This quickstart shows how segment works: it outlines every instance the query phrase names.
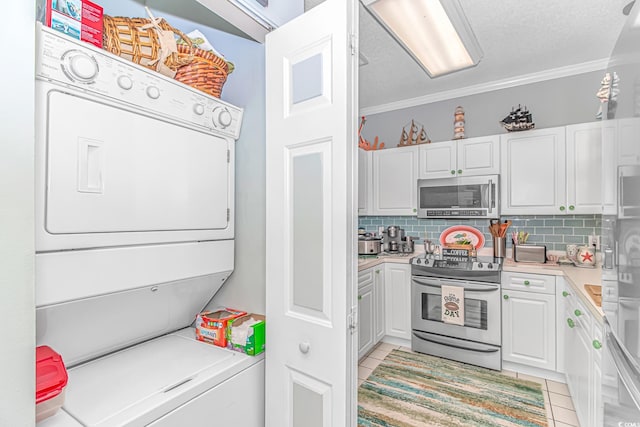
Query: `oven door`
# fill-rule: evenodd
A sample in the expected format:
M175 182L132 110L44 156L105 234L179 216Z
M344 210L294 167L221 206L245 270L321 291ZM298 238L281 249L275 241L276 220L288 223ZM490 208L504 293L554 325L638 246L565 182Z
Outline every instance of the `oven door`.
M412 276L412 330L417 331L422 331L450 337L497 345L501 345L500 302L500 284ZM464 309L465 315L464 326L444 323L442 319L441 289L442 285L464 287Z

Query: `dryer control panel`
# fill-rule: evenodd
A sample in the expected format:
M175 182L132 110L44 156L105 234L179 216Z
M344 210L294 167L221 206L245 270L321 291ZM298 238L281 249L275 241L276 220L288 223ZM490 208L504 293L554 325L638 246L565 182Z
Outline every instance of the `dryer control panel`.
M238 139L244 110L160 74L90 45L71 38L38 24L38 39L36 67L36 78L57 83L64 86L114 99L138 110L146 110L152 114L198 126L205 130Z

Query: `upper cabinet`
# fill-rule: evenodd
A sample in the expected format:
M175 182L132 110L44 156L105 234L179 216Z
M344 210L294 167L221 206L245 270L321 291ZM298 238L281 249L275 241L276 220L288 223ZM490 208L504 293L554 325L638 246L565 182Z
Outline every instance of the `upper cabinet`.
M618 146L618 165L636 165L640 164L640 142L636 136L640 133L640 118L628 118L617 120Z
M560 214L566 210L565 127L552 128L501 135L501 214Z
M418 146L402 147L373 151L372 174L373 185L372 190L372 208L369 214L376 215L416 215L417 207L417 180L418 158Z
M419 178L423 179L481 175L499 174L500 166L499 135L480 137L419 145Z
M603 206L615 206L615 158L616 122L612 121L588 123L501 136L502 166L502 175L501 214L599 214L603 212ZM604 148L603 141L608 145Z
M372 195L372 175L373 151L366 151L362 149L358 149L358 215L367 215L371 213Z

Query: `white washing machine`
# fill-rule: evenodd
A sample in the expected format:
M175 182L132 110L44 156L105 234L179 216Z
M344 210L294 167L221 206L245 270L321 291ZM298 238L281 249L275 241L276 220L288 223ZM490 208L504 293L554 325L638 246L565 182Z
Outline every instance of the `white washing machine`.
M184 426L211 422L257 427L264 425L264 357L252 357L197 341L190 325L234 269L234 145L240 131L243 110L96 48L38 25L36 85L36 344L50 346L61 354L70 374L63 409L54 416L38 423L39 427L90 426Z

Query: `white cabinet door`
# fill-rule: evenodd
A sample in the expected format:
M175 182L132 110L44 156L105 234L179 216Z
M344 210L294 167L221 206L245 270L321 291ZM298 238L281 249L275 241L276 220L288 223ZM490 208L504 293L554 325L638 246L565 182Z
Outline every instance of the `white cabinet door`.
M358 215L366 215L370 214L372 197L372 164L373 158L372 156L373 152L360 149L358 149Z
M602 337L602 326L594 321L593 325L592 342L593 364L592 381L590 387L590 409L591 425L598 426L603 426L603 419L604 411L602 397Z
M566 126L566 158L567 190L567 213L580 214L598 214L602 213L603 196L602 191L603 163L602 154L603 128L612 129L612 124L594 122L582 124Z
M413 147L403 147L374 151L373 156L373 215L416 215L417 199L417 180L418 146Z
M419 178L423 179L498 174L500 173L500 152L499 135L489 136L427 144L419 146Z
M637 136L640 132L640 118L629 118L618 120L618 165L636 165L640 164L640 144L638 143Z
M501 173L503 178L501 188L501 214L562 214L566 209L565 202L566 198L565 171L565 127L544 129L501 135Z
M591 319L575 296L569 296L566 301L565 313L563 321L566 328L565 343L565 366L567 382L580 425L589 426L590 422L590 384L592 384L593 366L593 357L591 339Z
M374 285L373 293L374 297L374 344L380 341L385 335L385 311L384 307L385 299L385 274L383 266L379 265L373 269Z
M521 291L503 290L502 317L503 330L502 341L503 360L555 371L556 365L555 332L555 295Z
M457 143L457 165L456 174L460 176L491 175L500 173L500 138L497 134L492 136L480 137L458 140Z
M608 121L602 123L602 165L601 163L602 170L601 174L602 178L601 186L603 214L608 215L613 215L617 214L617 173L618 139L618 125L616 120Z
M423 179L438 178L444 178L456 176L457 160L456 141L441 142L428 144L423 144L419 146L419 178Z
M401 264L385 263L385 331L387 335L408 340L411 340L411 273L409 264Z
M374 345L374 306L373 283L358 289L358 359L362 358Z

